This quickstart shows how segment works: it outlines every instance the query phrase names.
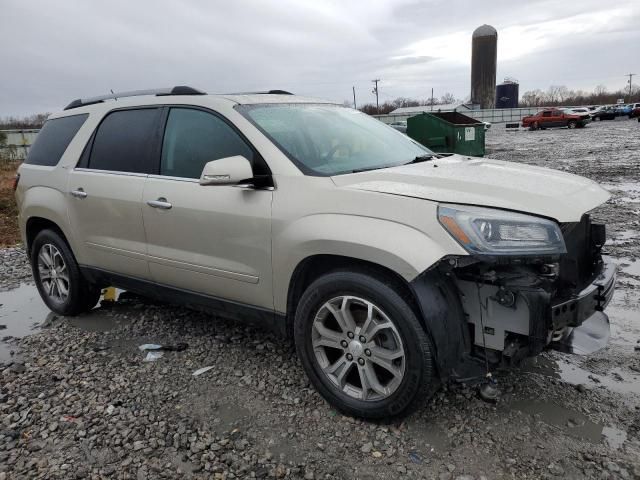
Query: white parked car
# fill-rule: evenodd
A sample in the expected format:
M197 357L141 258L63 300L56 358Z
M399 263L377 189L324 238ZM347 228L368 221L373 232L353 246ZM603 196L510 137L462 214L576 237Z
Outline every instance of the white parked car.
M46 122L19 171L16 194L21 232L39 291L48 308L62 315L79 315L95 306L102 286L115 286L171 302L211 309L222 315L260 322L292 338L307 375L321 395L342 412L367 418L388 418L405 414L421 404L445 380L484 376L486 371L539 353L550 346L570 351L593 351L607 343L609 324L603 311L614 292L615 268L600 255L606 232L587 213L610 197L593 181L558 171L490 159L438 155L370 116L326 101L295 96L279 91L261 94L208 95L187 86L164 90L126 93L75 101Z

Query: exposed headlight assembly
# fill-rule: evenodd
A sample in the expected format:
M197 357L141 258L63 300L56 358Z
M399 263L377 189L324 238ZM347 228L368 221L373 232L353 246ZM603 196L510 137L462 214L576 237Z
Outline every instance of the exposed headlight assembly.
M503 256L512 255L554 255L566 253L566 249L563 237L559 227L555 222L539 217L490 208L444 204L438 206L438 219L443 226L469 253L481 255Z

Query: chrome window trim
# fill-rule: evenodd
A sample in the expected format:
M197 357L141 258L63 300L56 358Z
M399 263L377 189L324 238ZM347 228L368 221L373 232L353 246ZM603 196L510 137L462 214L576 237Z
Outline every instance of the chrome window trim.
M147 177L150 175L145 173L133 172L117 171L94 169L81 167L77 167L72 170L75 171L91 173L95 173L115 175L124 176L143 177Z
M180 177L172 176L167 176L159 174L150 174L149 173L148 178L153 179L159 179L170 180L186 182L191 183L199 183L199 179L197 178Z

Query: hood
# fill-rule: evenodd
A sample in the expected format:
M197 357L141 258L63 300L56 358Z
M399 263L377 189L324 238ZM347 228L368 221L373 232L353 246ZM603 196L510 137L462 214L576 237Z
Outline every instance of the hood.
M561 222L580 221L582 214L605 202L611 195L593 181L582 177L550 169L497 160L453 155L431 161L358 173L335 176L331 179L339 187L418 198L440 202L475 205L507 209L549 217Z

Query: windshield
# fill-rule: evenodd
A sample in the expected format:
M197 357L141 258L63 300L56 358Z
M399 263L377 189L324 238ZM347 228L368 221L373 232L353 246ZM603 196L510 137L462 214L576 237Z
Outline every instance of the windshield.
M239 106L238 110L266 135L307 175L329 176L358 171L390 167L408 163L417 157L426 155L432 152L406 136L376 119L353 109L334 105L316 104L260 104L256 105Z

